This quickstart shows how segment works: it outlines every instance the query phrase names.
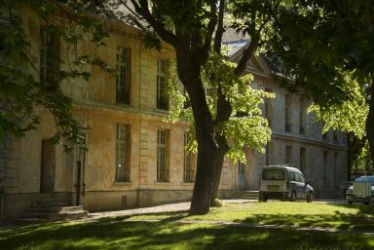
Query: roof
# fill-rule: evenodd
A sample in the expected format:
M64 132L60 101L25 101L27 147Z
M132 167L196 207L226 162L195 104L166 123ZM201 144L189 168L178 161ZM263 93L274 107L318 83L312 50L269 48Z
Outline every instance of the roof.
M250 43L249 39L243 39L239 40L226 42L221 43L228 48L228 52L227 56L230 57L231 57L247 45Z
M297 168L286 164L279 164L277 165L268 165L263 167L266 168L285 168L291 170L295 170L299 171L301 170Z

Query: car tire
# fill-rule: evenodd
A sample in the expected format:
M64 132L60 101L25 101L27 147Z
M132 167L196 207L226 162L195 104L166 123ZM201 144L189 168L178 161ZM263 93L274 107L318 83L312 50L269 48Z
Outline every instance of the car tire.
M369 202L363 202L364 205L369 205L371 203Z
M308 202L308 203L312 202L313 198L313 193L309 193L306 198L306 202Z
M353 203L353 201L347 201L348 206L349 205L352 205Z
M266 196L261 192L259 194L259 202L266 202L267 200Z
M281 201L287 201L288 195L287 193L283 193L281 199Z

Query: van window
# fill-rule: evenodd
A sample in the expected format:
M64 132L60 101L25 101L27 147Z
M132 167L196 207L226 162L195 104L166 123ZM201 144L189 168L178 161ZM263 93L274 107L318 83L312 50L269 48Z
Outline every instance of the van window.
M290 181L295 181L296 180L295 177L295 173L291 171L289 173L289 177Z
M285 180L285 171L282 169L276 169L273 168L269 169L264 169L263 172L263 180Z
M296 181L298 182L305 183L305 181L303 175L300 173L296 173Z

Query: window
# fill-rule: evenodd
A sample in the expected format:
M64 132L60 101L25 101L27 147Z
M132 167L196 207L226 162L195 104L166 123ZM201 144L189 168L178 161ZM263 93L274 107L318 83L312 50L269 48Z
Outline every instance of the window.
M117 126L116 137L116 163L115 167L116 171L115 182L126 182L130 181L130 125L124 124L118 124Z
M287 132L291 132L291 96L287 94L286 93L285 100L285 131Z
M295 172L290 171L289 174L290 181L296 181Z
M285 161L287 164L291 164L292 156L292 146L286 146L286 155L285 159L286 157Z
M59 76L60 64L60 38L57 34L49 33L45 30L41 28L40 35L41 39L40 58L40 81L47 91L54 92L58 91Z
M300 148L300 169L305 175L306 169L306 148Z
M187 132L184 136L184 176L183 178L184 182L193 182L193 177L192 160L192 153L187 150L188 140L188 136Z
M328 163L328 153L327 151L323 151L323 186L327 188L331 187L330 186L330 182L329 175L330 173Z
M285 173L284 169L276 169L270 168L272 169L266 169L266 167L263 171L263 175L262 179L265 180L285 180Z
M268 143L265 148L265 165L270 165L270 149L271 145L272 144Z
M121 47L117 49L117 68L116 91L116 102L119 103L126 104L130 104L131 88L131 49L129 48L125 48Z
M328 139L328 135L329 131L325 132L322 134L322 139L326 141L328 141L329 137ZM322 131L325 126L325 124L323 121L322 124Z
M156 108L162 110L169 110L169 97L167 91L167 80L166 75L167 61L165 60L157 60L157 85Z
M333 166L333 170L332 168L333 174L333 178L334 180L333 187L337 187L337 185L339 182L339 175L338 177L339 169L339 165L338 163L339 157L338 153L334 153L333 156L333 161L334 159Z
M300 101L299 124L299 133L301 134L305 134L305 130L306 124L305 126L306 120L306 108L305 99L302 97L300 97Z
M304 176L300 173L295 173L295 177L297 182L304 183L305 183L305 181Z
M168 181L168 164L167 160L168 152L168 131L166 130L158 130L157 133L157 181L161 182L165 182Z
M338 142L338 132L334 130L333 133L333 138L334 142Z
M267 120L268 120L269 126L270 128L272 124L272 113L271 104L271 100L266 98L264 101L264 115ZM271 93L271 90L267 88L265 88L265 92Z

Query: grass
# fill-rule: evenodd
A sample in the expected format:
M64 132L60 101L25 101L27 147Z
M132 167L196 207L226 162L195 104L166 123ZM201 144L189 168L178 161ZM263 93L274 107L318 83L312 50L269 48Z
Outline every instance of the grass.
M281 202L271 202L265 203L249 202L241 204L228 204L219 208L213 208L209 214L202 216L187 216L187 211L104 218L94 221L87 222L81 221L58 223L12 228L0 228L0 249L83 249L101 249L106 250L125 249L238 249L283 249L300 250L313 249L317 250L326 249L374 249L374 206L354 206Z

